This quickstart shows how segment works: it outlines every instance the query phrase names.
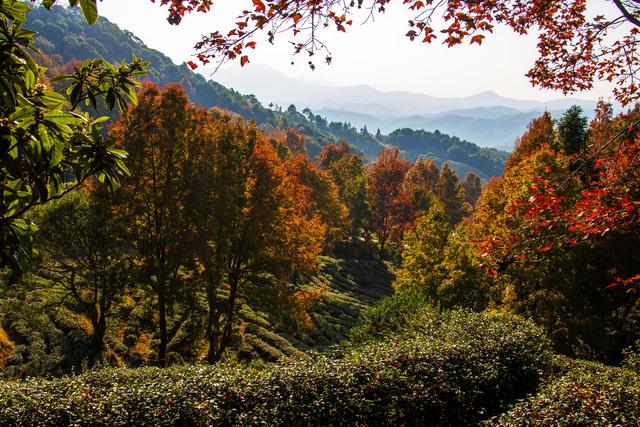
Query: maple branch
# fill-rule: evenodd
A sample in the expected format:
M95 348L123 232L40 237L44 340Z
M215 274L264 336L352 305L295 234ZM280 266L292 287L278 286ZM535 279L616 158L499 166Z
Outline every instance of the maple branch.
M640 27L640 19L628 10L626 6L623 4L621 0L612 0L613 2L624 16L627 20L637 27Z

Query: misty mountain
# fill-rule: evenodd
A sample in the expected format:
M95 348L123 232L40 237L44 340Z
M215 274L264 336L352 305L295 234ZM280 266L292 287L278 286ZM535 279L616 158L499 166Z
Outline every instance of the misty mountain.
M288 77L268 66L259 64L246 67L240 72L229 69L222 69L212 75L211 70L203 69L202 74L245 93L252 93L263 103L286 107L292 104L300 109L308 108L332 121L346 122L360 128L365 126L372 131L379 129L385 134L400 128L422 129L432 131L438 130L484 146L511 150L516 139L523 134L531 120L546 111L557 117L572 105L580 105L588 116L595 108L595 101L566 98L545 102L507 98L488 90L469 97L438 97L402 91L384 92L365 85L345 87L333 86L321 81L304 81Z
M311 81L303 81L288 77L268 66L259 64L254 64L246 67L240 72L232 68L221 69L213 75L211 69L203 68L200 73L226 86L232 87L243 93L252 93L265 104L273 103L284 107L293 104L300 108L309 108L313 110L329 109L354 112L381 117L400 117L414 115L425 115L456 110L499 106L522 111L564 110L573 105L580 105L585 111L593 109L595 102L572 98L565 98L545 102L529 100L520 100L503 97L490 90L466 97L438 97L404 91L381 91L366 85L350 86L333 86Z
M505 107L483 107L478 109L458 110L441 114L421 116L416 115L401 117L380 118L372 115L329 109L318 110L318 114L325 116L328 120L347 122L358 128L366 127L374 133L378 128L383 133L389 133L396 129L407 128L432 131L438 130L447 134L454 135L482 146L496 148L509 151L513 148L514 141L523 134L531 120L543 114L539 111L522 112ZM552 116L559 117L564 110L551 111Z

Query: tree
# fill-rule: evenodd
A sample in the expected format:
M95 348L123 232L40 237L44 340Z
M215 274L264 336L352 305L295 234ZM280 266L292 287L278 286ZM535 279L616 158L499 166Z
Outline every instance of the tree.
M557 130L560 141L560 146L568 155L579 154L585 154L586 150L586 145L588 133L588 119L584 115L581 107L574 105L567 110L557 124Z
M429 208L433 194L443 203L451 224L456 224L464 217L468 215L470 211L470 206L465 204L465 196L463 187L459 183L455 173L446 162L440 170L432 159L420 159L408 170L403 186L404 191L411 196L414 209L426 212Z
M41 257L36 270L37 274L64 288L70 298L74 301L78 311L89 318L92 324L89 361L91 366L98 362L102 362L105 348L105 336L112 307L132 283L135 275L134 258L129 246L121 240L122 232L120 225L112 216L108 205L101 203L96 195L82 189L46 205L38 214L42 226L39 231L37 247Z
M464 222L456 226L448 235L448 239L444 251L442 263L438 267L442 278L437 287L438 300L442 306L447 308L462 307L479 311L486 309L492 299L492 287L495 287L495 278L489 276L483 267L484 260L480 255L470 234L468 224Z
M562 180L551 180L546 176L553 168L550 163L545 170L530 178L533 194L521 198L516 205L519 214L525 217L526 221L514 236L509 237L506 242L496 245L501 258L519 248L529 251L535 250L545 252L555 248L574 246L581 242L592 243L610 232L635 232L640 214L640 187L639 164L640 142L637 131L639 121L637 111L620 116L608 125L603 117L599 118L600 122L594 125L600 135L608 139L601 141L595 141L585 159L580 161ZM633 285L640 281L640 275L632 274L628 278L615 276L613 284ZM576 185L576 176L583 177L579 194L572 190ZM592 167L595 173L582 173ZM542 247L538 242L545 242Z
M640 6L634 1L610 0L620 13L608 18L600 15L593 17L587 12L587 0L564 0L551 2L542 0L524 2L516 0L442 1L403 1L409 13L407 38L429 43L441 37L444 44L450 47L467 42L480 45L496 24L505 25L519 35L537 30L539 56L527 75L533 84L561 91L565 93L590 89L597 79L615 82L615 97L626 105L640 96L640 88L637 84L638 57L634 54L638 46L640 30ZM373 0L348 3L336 0L327 0L310 2L301 0L252 0L245 8L229 31L213 31L197 43L198 57L202 63L239 59L243 66L249 61L249 51L256 48L255 36L262 31L267 32L267 39L271 44L283 32L293 33L293 53L307 52L311 56L323 51L325 62L330 63L332 59L327 47L319 38L322 28L330 27L341 32L346 32L357 9L366 8L371 15L384 12L391 0ZM168 6L170 23L179 24L183 15L193 11L208 13L213 5L213 0L160 0L161 4ZM441 27L436 26L435 16L443 16ZM315 67L314 61L309 61L311 68Z
M330 179L305 160L302 154L293 156L283 141L268 138L253 126L246 126L241 120L217 111L208 112L189 103L180 86L170 85L161 90L148 84L140 95L139 105L132 111L128 121L120 121L113 129L114 136L130 151L131 178L125 180L116 197L118 209L130 225L131 236L141 257L144 278L157 295L160 338L158 360L161 365L166 365L169 334L167 327L167 312L172 300L180 294L180 287L195 282L205 292L208 308L205 336L209 343L207 360L212 363L218 362L231 342L240 300L247 297L250 288L268 288L276 297L274 302L294 307L284 301L296 301L304 306L305 298L291 294L290 283L313 270L325 240L327 228L321 220L329 207L340 208L336 189Z
M403 242L402 265L397 274L397 278L394 287L397 291L407 288L414 288L425 292L433 301L437 301L437 289L442 279L442 272L438 269L444 258L444 251L451 228L449 221L444 209L444 205L432 194L430 194L431 201L428 210L416 220L415 228L406 232Z
M602 103L592 128L598 130L589 135L590 143L581 157L567 155L556 142L548 121L536 120L522 140L533 143L520 146L512 155L519 157L517 162L510 161L502 177L490 181L482 192L472 219L465 224L473 247L481 241L482 264L491 282L491 301L506 310L531 317L546 329L559 351L567 354L598 358L610 361L618 358L621 350L639 334L636 322L638 294L634 285L638 284L637 259L639 205L637 201L640 178L638 172L637 112L611 119L610 109ZM592 166L594 173L583 173Z
M114 203L130 224L131 239L135 244L142 259L145 281L157 294L160 340L157 362L163 367L166 363L166 352L169 338L167 328L167 308L171 294L177 285L179 270L186 256L185 239L189 232L188 225L183 214L184 204L181 198L188 189L190 183L183 180L184 167L189 156L189 144L202 141L196 137L205 133L197 125L194 108L188 104L187 95L176 85L171 85L161 91L156 86L148 84L140 92L138 106L132 110L128 120L122 119L112 127L111 132L118 144L129 152L128 161L132 176L126 178L115 196Z
M471 206L475 206L476 202L482 191L482 183L480 179L477 175L472 172L468 172L465 176L464 180L462 181L461 185L465 192L466 202Z
M426 212L430 206L431 199L430 195L434 194L438 196L440 170L436 164L432 159L418 159L408 171L403 184L403 190L413 197L413 203L415 208Z
M210 152L200 157L194 176L204 178L204 186L192 186L189 218L196 235L195 260L206 287L209 304L207 335L209 342L208 361L213 364L219 360L230 343L239 298L253 287L267 287L276 295L275 302L286 306L285 300L305 304L304 293L291 296L288 283L316 269L318 255L324 243L326 229L314 207L313 188L306 186L298 175L288 173L287 167L278 156L272 143L254 128L247 129L239 122L233 122L228 118L221 118L216 125L220 132L214 140L207 142ZM219 294L223 288L228 292Z
M551 147L555 147L555 137L553 120L550 113L546 112L540 117L535 119L530 122L524 135L517 140L513 151L507 160L505 165L505 169L512 167L524 159L530 156L538 150L544 145Z
M403 191L402 187L407 171L411 168L411 163L400 158L400 154L398 148L386 148L379 155L374 163L369 166L367 173L367 198L371 211L371 220L370 224L378 239L379 260L383 260L389 243L400 244L403 233L408 223L412 220L413 213L410 196Z
M347 208L349 220L348 237L353 241L359 237L366 226L369 218L369 210L366 198L367 192L365 170L362 158L353 151L346 141L341 141L339 145L333 144L326 144L318 156L319 164L330 173L338 189L339 198Z
M96 107L98 100L103 99L108 108L112 109L117 105L123 113L127 110L126 99L135 102L136 98L133 89L138 85L132 79L143 74L145 63L134 58L133 62L115 67L99 59L82 63L72 75L58 77L68 83L67 96L51 90L44 84L43 69L34 62L29 52L34 50L34 33L24 28L28 6L21 1L1 0L0 6L0 79L2 86L0 93L0 139L4 148L0 154L0 179L2 183L2 197L0 201L0 266L12 268L15 278L26 269L32 252L33 234L38 227L25 216L33 207L63 196L94 176L109 187L114 187L128 171L123 162L126 152L114 148L112 139L104 138L100 130L105 118L94 119L75 110L83 103Z
M471 210L469 205L465 203L465 195L463 187L458 183L458 179L456 173L446 162L441 169L438 177L437 192L436 193L445 206L445 210L452 224L454 225L461 221L464 217L468 216Z
M317 213L321 221L327 229L327 235L326 244L332 245L345 237L347 224L348 209L339 197L339 191L330 174L326 171L319 168L316 164L312 163L306 155L301 154L297 154L284 159L288 174L289 174L310 191L308 208L310 214Z

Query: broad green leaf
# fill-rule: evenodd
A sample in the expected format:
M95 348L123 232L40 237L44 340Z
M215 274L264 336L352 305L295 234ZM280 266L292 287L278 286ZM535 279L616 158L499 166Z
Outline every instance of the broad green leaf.
M83 14L85 18L90 25L93 25L96 21L98 17L97 7L96 0L79 0L80 6Z

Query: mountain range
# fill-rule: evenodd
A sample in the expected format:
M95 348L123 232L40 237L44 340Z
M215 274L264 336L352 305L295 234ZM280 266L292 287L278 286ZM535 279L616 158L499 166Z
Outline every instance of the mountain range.
M526 129L527 124L546 110L557 118L573 104L582 107L586 115L590 116L597 102L574 98L565 98L548 101L522 100L503 97L492 91L487 91L466 97L438 97L404 91L381 91L366 85L350 86L335 86L323 81L305 81L289 77L266 65L252 64L239 71L234 68L223 68L215 73L209 68L200 69L201 74L222 84L245 93L253 93L265 106L270 104L286 107L293 104L300 109L308 108L332 121L347 122L358 128L366 127L370 130L388 133L400 128L411 128L417 130L438 130L487 147L511 150L514 142Z

